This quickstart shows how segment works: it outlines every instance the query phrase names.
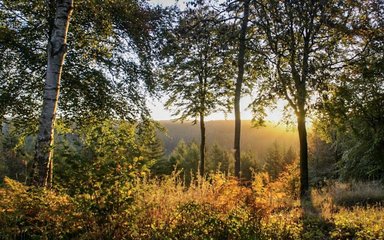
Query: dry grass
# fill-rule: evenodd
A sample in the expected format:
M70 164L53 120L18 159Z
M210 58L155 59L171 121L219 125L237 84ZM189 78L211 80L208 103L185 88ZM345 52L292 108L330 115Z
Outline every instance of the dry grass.
M376 182L353 182L351 183L338 183L334 184L332 188L329 189L329 193L332 197L335 204L338 205L349 207L357 205L366 205L379 204L384 203L384 187L380 183Z
M325 187L321 189L317 189L312 191L312 199L313 203L317 208L322 210L323 215L326 217L332 215L332 213L343 207L348 208L360 207L373 206L381 206L384 202L384 186L377 182L356 182L346 183L336 182L332 182Z
M209 205L216 210L223 213L228 213L242 207L256 207L253 193L251 189L243 186L239 185L238 181L233 178L227 178L221 174L212 175L206 180L200 177L193 179L190 186L186 187L180 179L177 174L162 180L154 179L137 183L136 187L135 200L136 205L147 211L147 216L155 222L160 222L169 220L171 215L176 211L178 207L192 202L199 205Z

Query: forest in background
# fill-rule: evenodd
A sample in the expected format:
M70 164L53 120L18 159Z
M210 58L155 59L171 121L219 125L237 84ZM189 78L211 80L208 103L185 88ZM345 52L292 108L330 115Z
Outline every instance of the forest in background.
M296 0L188 1L184 8L155 6L143 0L0 0L0 122L2 129L0 136L0 239L23 239L384 239L384 160L384 17L384 4L381 0L343 1L336 0L306 1ZM295 131L280 134L264 124L267 111L276 107L279 101L285 103L282 121L294 126ZM166 98L165 106L182 125L168 122L157 122L152 119L147 104L149 98ZM241 120L240 102L243 96L251 96L252 122ZM235 120L230 123L205 121L210 114L221 111L228 114L234 110ZM164 128L174 135L174 139L163 136ZM312 123L311 130L306 126L310 117ZM250 123L258 128L249 128Z
M268 127L263 127L255 128L250 120L242 120L242 148L245 151L251 151L260 156L264 155L266 149L276 142L279 145L283 148L293 147L295 150L298 146L297 135L294 130L281 124L273 123L268 123ZM165 129L164 133L160 132L160 138L164 145L165 153L170 153L176 146L178 142L182 139L188 142L194 141L198 143L200 139L199 127L189 122L180 123L172 121L158 121ZM207 145L217 144L227 150L231 150L233 147L234 131L234 120L213 120L206 123L207 129Z

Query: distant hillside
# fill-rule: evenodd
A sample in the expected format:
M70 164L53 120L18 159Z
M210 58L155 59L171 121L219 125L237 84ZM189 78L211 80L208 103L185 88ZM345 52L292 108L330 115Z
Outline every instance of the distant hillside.
M297 131L287 130L282 126L278 126L276 127L272 125L266 127L254 128L251 127L251 121L242 121L242 141L241 139L242 150L247 151L251 151L260 157L271 147L274 142L278 143L281 147L286 148L292 147L297 150L298 142ZM199 142L200 138L200 134L199 125L193 125L189 121L182 124L178 122L168 121L159 121L162 126L167 130L165 134L161 133L159 137L163 140L166 153L170 153L181 139L183 139L187 142L194 141ZM216 143L229 150L233 148L234 134L234 120L218 120L216 121L210 121L206 122L206 126L207 144L208 146Z

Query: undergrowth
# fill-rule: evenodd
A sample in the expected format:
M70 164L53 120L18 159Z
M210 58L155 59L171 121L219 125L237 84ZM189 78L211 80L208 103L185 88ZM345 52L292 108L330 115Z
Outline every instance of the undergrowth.
M218 174L212 175L205 179L201 178L194 179L189 187L185 186L177 174L160 179L136 179L130 189L119 192L111 192L113 197L100 198L89 194L69 195L62 191L37 189L25 186L13 180L6 178L0 190L0 239L384 239L384 209L377 200L372 204L368 201L360 201L361 204L345 206L345 200L341 201L342 197L354 196L353 192L368 188L362 183L343 188L341 183L330 183L322 189L313 190L309 200L301 203L297 198L297 174L282 174L275 181L271 181L267 173L260 173L255 176L251 186L245 186L233 178ZM380 195L375 191L374 196Z

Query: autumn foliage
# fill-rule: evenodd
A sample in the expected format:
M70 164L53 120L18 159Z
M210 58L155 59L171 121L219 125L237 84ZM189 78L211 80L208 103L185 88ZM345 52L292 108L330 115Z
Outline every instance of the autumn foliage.
M347 191L346 187L340 190L340 184L332 184L321 190L312 190L312 200L301 204L298 198L298 182L297 163L293 163L272 182L267 173L260 173L254 176L251 186L240 183L233 178L218 174L212 175L206 179L200 177L193 179L189 188L185 185L177 172L161 180L139 178L134 181L130 190L120 192L113 198L107 198L103 201L89 194L79 194L71 196L57 191L51 191L27 187L13 180L6 178L0 192L0 231L5 239L12 238L33 237L45 239L211 239L349 239L353 238L366 239L379 239L384 236L383 213L380 203L373 205L357 205L345 207L337 202L339 191ZM356 187L349 190L349 194L357 191ZM357 187L364 188L361 184Z

